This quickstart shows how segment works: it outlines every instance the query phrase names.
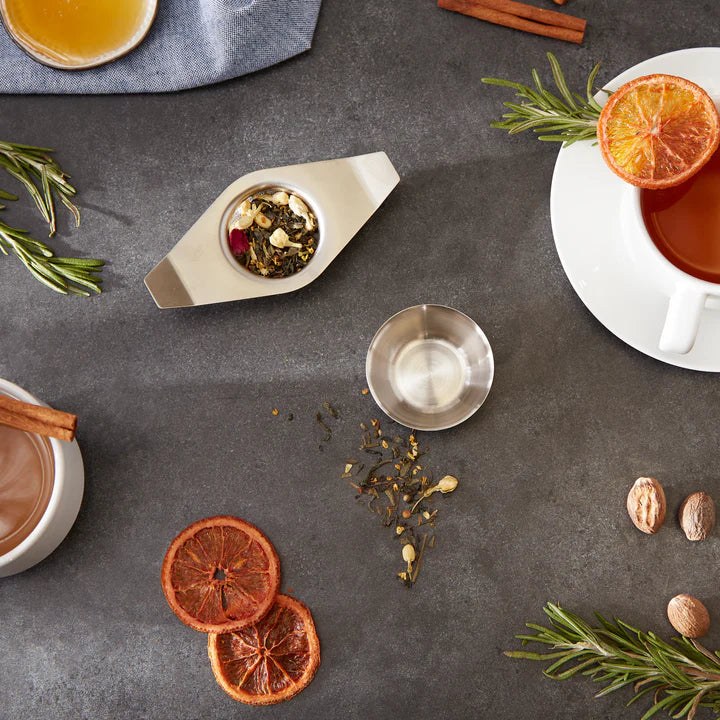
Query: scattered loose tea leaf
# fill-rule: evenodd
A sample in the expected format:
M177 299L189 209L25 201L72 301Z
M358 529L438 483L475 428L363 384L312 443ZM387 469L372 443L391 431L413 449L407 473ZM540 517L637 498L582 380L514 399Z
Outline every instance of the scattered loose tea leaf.
M357 492L356 500L364 504L363 498L370 496L369 509L379 516L384 526L394 528L393 537L400 542L404 559L408 567L396 575L406 586L411 587L417 580L425 550L435 545L435 523L439 510L428 507L435 492L448 493L457 488L457 478L447 475L435 485L432 481L432 473L421 474L423 467L419 461L430 450L419 446L413 430L406 441L399 435L384 437L378 419L360 425L363 431L360 449L376 456L376 460L361 476L362 464L354 476L358 482L350 483ZM347 460L342 477L346 477L357 461Z
M328 403L327 401L323 403L323 407L327 409L327 410L333 418L337 418L339 417L339 413L331 406L329 402Z
M415 570L412 576L412 582L414 583L417 579L420 569L426 545L428 538L427 534L423 536L420 551L417 557L417 560L415 566Z
M322 414L318 412L316 415L316 419L318 423L328 434L332 434L332 431L324 422Z

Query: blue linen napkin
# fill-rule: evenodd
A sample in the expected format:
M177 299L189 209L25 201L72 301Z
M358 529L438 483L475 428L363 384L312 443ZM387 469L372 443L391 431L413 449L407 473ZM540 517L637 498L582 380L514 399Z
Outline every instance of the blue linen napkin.
M167 92L214 83L261 69L291 57L310 48L321 0L159 0L156 20L143 42L128 55L100 67L77 71L56 70L37 63L19 49L4 30L0 29L0 93L11 94L45 93L52 94L79 94Z

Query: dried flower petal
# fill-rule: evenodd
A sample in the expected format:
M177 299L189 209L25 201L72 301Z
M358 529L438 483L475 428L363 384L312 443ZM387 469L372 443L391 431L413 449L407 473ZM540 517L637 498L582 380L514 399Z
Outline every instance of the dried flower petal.
M288 202L289 206L293 213L301 217L305 216L308 212L308 207L301 199L294 195L290 195Z
M254 222L259 226L265 229L271 228L272 222L267 216L265 216L262 212L258 212L254 218Z
M414 511L418 504L423 500L429 497L434 493L438 491L442 492L444 494L454 491L457 487L459 481L454 476L446 475L435 485L432 486L425 490L415 504L412 509Z
M440 491L444 494L454 491L457 487L458 481L456 477L449 475L445 475L434 488Z
M282 249L286 247L302 248L301 244L290 241L286 232L282 228L278 228L269 236L269 242L275 247Z
M245 231L234 227L229 234L229 246L232 253L236 255L241 255L248 251L249 245L249 240Z
M416 555L414 547L410 544L403 545L402 554L403 560L407 561L407 573L410 575L412 572L412 564L415 559Z

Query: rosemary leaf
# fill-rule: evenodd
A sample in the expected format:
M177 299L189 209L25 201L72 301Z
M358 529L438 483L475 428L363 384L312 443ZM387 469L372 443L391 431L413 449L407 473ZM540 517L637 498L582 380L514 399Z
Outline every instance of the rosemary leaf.
M63 294L69 293L84 296L89 296L87 289L100 293L100 279L95 273L101 272L104 262L100 260L76 258L56 258L52 250L43 243L28 236L26 231L14 228L0 221L0 249L5 255L9 249L26 267L35 278L54 291Z
M642 720L652 717L664 710L673 717L692 720L699 707L711 707L717 712L720 707L720 665L715 654L711 653L694 640L674 637L672 645L651 632L645 633L617 619L613 624L596 613L600 626L593 628L578 616L549 602L544 609L553 629L530 623L526 625L537 634L515 636L524 643L533 642L550 645L547 652L507 651L505 655L512 658L552 662L543 673L552 679L563 680L579 673L604 686L594 697L600 697L630 685L635 693L628 706L646 695L653 698L652 704L642 716Z
M557 60L552 53L547 53L555 85L559 94L554 94L543 86L539 74L534 68L531 72L535 89L520 83L497 78L482 78L483 83L511 88L515 90L520 102L505 102L504 106L513 111L502 115L504 120L491 123L491 127L507 130L512 135L532 128L538 134L538 139L545 141L550 140L563 142L565 147L580 140L593 140L596 136L597 121L602 108L593 97L593 88L601 63L596 64L589 76L586 85L585 98L579 94L570 91Z
M99 293L101 280L97 275L105 264L102 260L78 258L58 258L47 245L29 236L27 231L11 227L0 220L0 253L7 255L11 252L24 264L33 277L54 291L63 294L90 296L89 290ZM73 215L77 226L81 223L78 209L70 199L77 191L68 181L69 177L50 155L50 149L0 141L0 166L23 185L34 201L38 209L50 228L50 237L56 232L55 198L59 199ZM17 196L0 189L0 200L18 200Z

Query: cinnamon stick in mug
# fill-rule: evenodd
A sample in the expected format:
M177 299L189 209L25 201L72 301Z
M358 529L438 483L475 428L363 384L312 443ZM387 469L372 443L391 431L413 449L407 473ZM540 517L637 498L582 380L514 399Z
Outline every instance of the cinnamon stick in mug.
M74 439L77 427L77 416L69 413L38 405L28 403L0 394L0 424L70 442Z

